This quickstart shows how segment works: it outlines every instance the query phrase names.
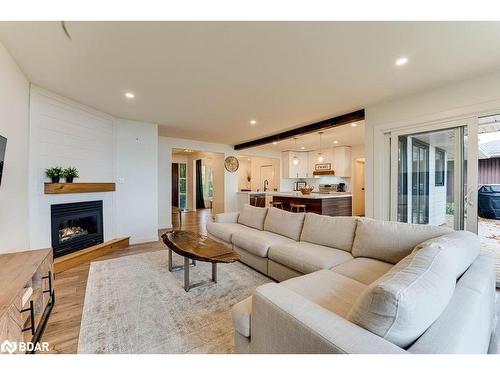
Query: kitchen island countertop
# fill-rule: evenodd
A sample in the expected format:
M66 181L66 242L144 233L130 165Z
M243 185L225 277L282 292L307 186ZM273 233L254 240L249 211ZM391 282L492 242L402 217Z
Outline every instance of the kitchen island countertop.
M339 198L352 197L352 194L347 192L337 192L326 194L314 193L313 191L310 195L305 195L300 192L284 192L268 191L264 192L250 191L240 191L239 194L257 195L258 194L262 195L262 194L270 196L283 197L297 198L306 199L324 199Z

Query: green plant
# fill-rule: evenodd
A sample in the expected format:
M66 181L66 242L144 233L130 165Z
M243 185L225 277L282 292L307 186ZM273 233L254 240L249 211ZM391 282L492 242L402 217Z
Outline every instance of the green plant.
M47 168L45 171L45 173L48 178L58 178L62 177L63 171L64 170L60 167L50 167L52 168Z
M77 169L72 167L69 167L63 170L62 177L63 177L67 179L77 178L79 177L79 173Z

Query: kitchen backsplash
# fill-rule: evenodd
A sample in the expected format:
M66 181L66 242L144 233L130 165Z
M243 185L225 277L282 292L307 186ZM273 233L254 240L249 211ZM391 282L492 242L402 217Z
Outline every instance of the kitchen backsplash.
M324 176L319 178L294 179L281 179L281 186L280 190L285 192L288 191L293 191L295 181L306 181L308 186L314 186L316 191L318 190L319 184L331 184L346 183L346 191L351 192L350 188L351 178L342 178L335 176Z

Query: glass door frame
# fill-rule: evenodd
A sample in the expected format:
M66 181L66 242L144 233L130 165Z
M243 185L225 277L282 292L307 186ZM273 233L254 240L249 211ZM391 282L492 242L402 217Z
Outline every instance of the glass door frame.
M418 133L422 133L463 127L467 127L467 151L465 156L467 161L467 175L461 177L467 180L467 190L464 205L467 205L467 211L475 214L466 216L465 223L465 229L477 234L477 199L478 177L478 116L471 116L449 121L433 122L394 130L390 131L390 205L389 212L391 221L397 221L398 217L398 160L399 136L406 136ZM456 192L459 187L455 186ZM460 176L464 173L458 173Z

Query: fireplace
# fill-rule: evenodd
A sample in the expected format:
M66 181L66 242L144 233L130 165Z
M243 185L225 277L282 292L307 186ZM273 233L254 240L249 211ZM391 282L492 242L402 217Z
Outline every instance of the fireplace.
M56 257L71 253L103 242L103 217L102 210L103 206L102 201L92 201L88 202L83 202L51 205L51 224L52 246L55 258Z

